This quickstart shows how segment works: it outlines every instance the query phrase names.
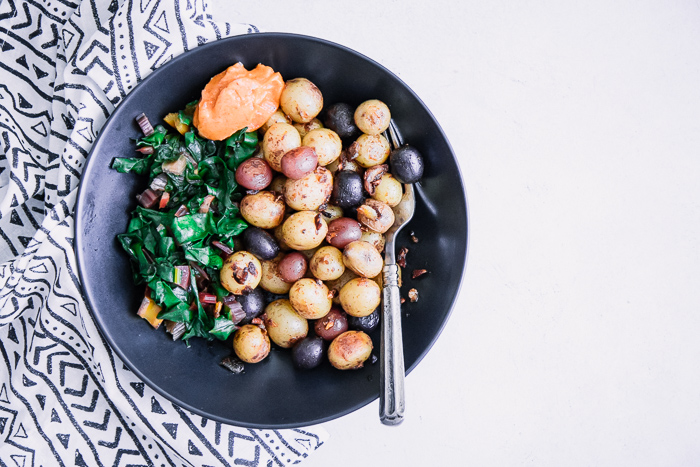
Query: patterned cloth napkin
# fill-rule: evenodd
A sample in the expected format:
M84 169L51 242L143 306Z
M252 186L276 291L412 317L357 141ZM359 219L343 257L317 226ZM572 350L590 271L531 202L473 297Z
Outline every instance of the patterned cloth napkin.
M328 434L320 427L290 430L257 430L229 426L197 416L159 396L129 371L103 340L81 295L73 246L74 225L73 212L80 178L89 150L109 114L138 82L172 57L214 39L258 31L251 25L215 23L200 0L0 0L0 465L14 467L41 465L113 466L122 465L218 465L281 466L298 463L323 444Z

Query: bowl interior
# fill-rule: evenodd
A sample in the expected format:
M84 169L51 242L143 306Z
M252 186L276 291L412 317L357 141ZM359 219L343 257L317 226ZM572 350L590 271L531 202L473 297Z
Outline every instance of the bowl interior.
M465 195L455 157L440 127L425 106L407 86L380 65L347 48L318 39L303 36L265 33L230 38L203 46L178 57L149 75L118 107L103 128L86 164L76 209L76 252L85 295L102 333L124 362L150 386L177 404L209 418L239 426L281 428L314 424L344 415L376 399L379 393L379 364L368 363L359 371L336 371L327 362L315 370L303 372L293 369L289 351L275 349L267 359L257 365L247 365L244 373L236 376L218 365L219 360L232 352L227 343L193 339L189 348L181 342L174 342L161 330L155 331L135 314L144 289L133 285L128 258L116 240L116 235L126 230L130 213L136 205L135 196L146 187L146 179L110 170L111 159L134 154L133 141L140 133L134 118L143 111L155 125L166 114L195 99L211 77L240 60L249 69L260 63L271 66L286 78L307 77L321 89L326 105L343 101L355 106L366 99L377 98L388 104L406 142L418 148L426 160L426 172L417 189L418 197L416 215L397 240L397 246L408 246L408 266L404 271L403 297L412 286L419 290L419 301L403 305L403 320L405 363L409 372L431 347L445 324L458 291L464 267L467 241L467 216ZM411 269L426 268L430 273L417 280L409 279ZM373 332L374 354L379 356L379 332ZM410 231L420 240L414 244L409 240Z

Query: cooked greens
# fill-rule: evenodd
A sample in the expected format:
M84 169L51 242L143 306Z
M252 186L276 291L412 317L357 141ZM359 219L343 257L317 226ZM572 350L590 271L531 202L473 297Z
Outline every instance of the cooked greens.
M236 328L230 309L224 300L229 294L219 283L219 273L225 252L234 250L233 240L248 226L239 214L237 203L244 194L235 181L235 171L239 164L253 155L258 145L257 132L246 133L246 127L223 141L213 141L201 138L190 129L192 103L175 115L178 131L184 129L184 135L158 124L152 133L137 140L136 147L141 156L113 159L112 168L123 173L131 173L149 176L149 187L138 197L140 204L133 212L126 232L117 236L121 245L130 256L135 284L147 284L146 294L161 307L158 319L184 323L186 330L182 337L186 342L193 337L227 339ZM203 303L202 295L216 295L216 304Z

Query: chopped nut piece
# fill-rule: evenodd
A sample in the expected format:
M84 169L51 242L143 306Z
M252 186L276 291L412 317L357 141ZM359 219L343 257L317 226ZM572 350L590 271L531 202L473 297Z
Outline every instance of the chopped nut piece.
M240 359L235 356L228 356L221 359L220 365L235 374L243 373L244 369L244 364Z
M403 304L405 303L406 299L402 297L400 300L400 303Z
M425 269L416 269L412 271L412 276L411 274L412 279L415 279L429 272Z
M411 302L417 302L418 300L418 291L414 288L413 288L409 290L408 295Z
M321 214L319 213L314 217L314 221L317 232L321 230L324 224L324 222L321 217Z
M351 161L357 158L359 154L358 151L358 145L356 141L355 140L348 148L345 154L345 157L344 162Z
M396 262L400 267L405 268L406 266L406 256L409 250L405 247L401 247L399 251L399 253Z
M411 230L410 235L411 241L414 243L418 243L419 241L420 240L416 237L414 232L412 231Z

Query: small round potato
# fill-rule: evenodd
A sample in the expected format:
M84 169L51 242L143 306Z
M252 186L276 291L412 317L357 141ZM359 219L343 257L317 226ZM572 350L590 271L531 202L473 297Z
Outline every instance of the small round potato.
M281 173L281 159L287 152L297 147L301 146L301 137L296 129L291 124L285 123L275 123L266 131L262 141L262 146L263 156L273 170Z
M385 238L383 234L369 230L363 230L361 235L360 240L365 241L369 243L375 247L379 253L383 253L385 242Z
M307 319L319 319L326 315L330 310L332 306L332 301L328 289L324 283L310 278L302 278L293 284L289 292L289 300L296 311L303 317Z
M362 277L366 277L371 278L376 276L382 271L383 265L383 261L381 255L373 245L367 242L361 240L357 240L346 245L343 251L343 261L346 266Z
M220 271L220 281L222 286L230 292L236 295L241 295L247 289L254 289L259 284L262 273L262 267L260 261L253 255L246 251L239 251L234 253L225 260Z
M356 145L357 157L355 161L365 168L371 167L385 162L388 158L390 154L391 148L386 138L382 135L373 135L363 134L356 140L357 146Z
M403 194L403 188L401 183L389 173L385 173L381 177L378 184L376 184L372 198L385 203L391 207L397 206L401 201Z
M323 211L321 211L322 216L322 220L324 220L328 225L332 221L341 217L343 217L343 210L339 206L331 205L327 205Z
M341 305L345 312L352 316L361 317L371 314L381 302L381 290L377 283L371 279L360 277L351 280L344 285L340 291L339 297Z
M283 198L269 191L260 191L258 193L247 195L242 199L239 206L241 215L250 224L260 228L267 229L275 228L282 223L286 207Z
M312 211L317 209L322 205L327 203L333 190L333 178L330 172L326 168L319 166L312 172L297 180L288 178L285 184L284 195L285 200L288 206L298 211L302 211L307 210Z
M278 267L279 263L285 256L283 252L271 260L261 262L262 268L262 276L259 284L262 289L275 294L287 294L292 284L285 281L281 278Z
M320 245L324 240L328 230L327 224L321 220L321 214L314 211L300 211L293 214L283 222L282 233L284 242L293 249L300 250L310 250Z
M323 123L317 118L313 118L310 122L304 123L293 123L293 125L298 131L303 139L309 132L316 129L323 128Z
M339 293L343 286L349 282L349 281L358 277L358 275L348 268L346 267L344 272L338 279L327 281L326 284L329 289L333 294L333 301L334 305L341 305Z
M339 278L345 270L345 266L343 260L343 254L338 248L331 246L324 246L317 250L309 262L309 267L313 276L323 281L335 280Z
M233 339L233 348L236 355L243 361L247 363L256 363L267 357L270 351L270 340L265 330L253 324L247 324L238 329L235 333Z
M325 128L319 128L309 132L302 138L302 145L312 147L318 156L318 164L322 166L326 166L339 158L342 150L342 142L339 136L332 130Z
M319 114L323 107L323 97L321 92L315 84L305 78L296 78L287 81L280 97L280 106L286 115L291 117L294 122L301 123L306 123L311 121Z
M370 337L362 331L347 331L334 339L331 343L328 350L328 357L331 365L340 370L349 370L362 368L364 363L370 356L373 349L373 345Z
M383 102L377 99L373 99L364 102L358 106L354 114L354 121L358 128L364 133L371 135L377 135L387 130L390 124L391 114L387 105Z
M265 132L275 123L285 123L292 124L292 120L286 115L284 113L279 107L269 118L265 124L259 128L260 134L264 136Z
M270 338L274 343L283 348L291 348L297 342L305 338L308 333L308 321L296 312L288 299L279 299L272 302L265 308L265 312L263 320Z
M392 209L384 202L369 198L359 207L357 209L357 219L364 225L375 232L384 233L389 230L395 221L395 215Z
M284 194L284 189L286 182L287 178L282 174L276 174L270 184L267 188L267 190L275 193Z

